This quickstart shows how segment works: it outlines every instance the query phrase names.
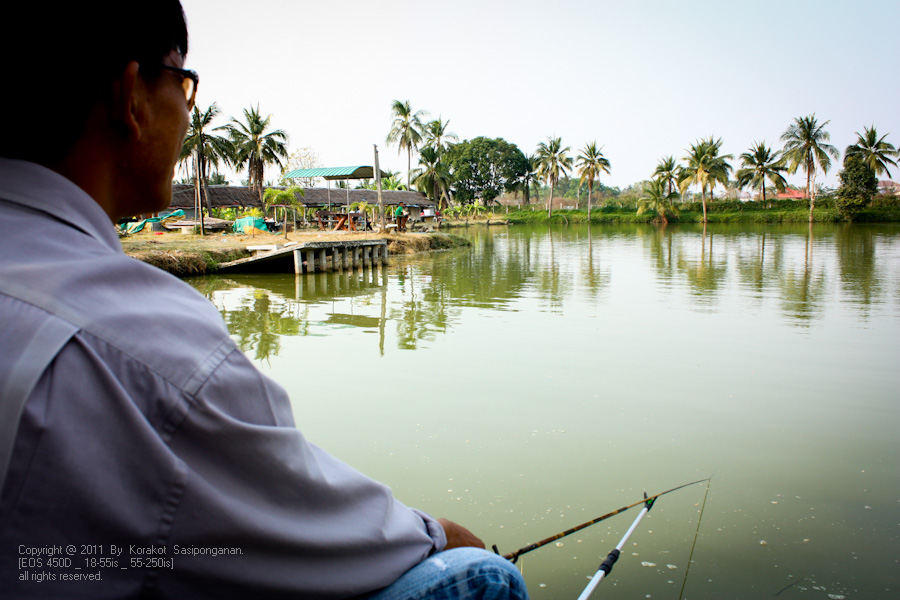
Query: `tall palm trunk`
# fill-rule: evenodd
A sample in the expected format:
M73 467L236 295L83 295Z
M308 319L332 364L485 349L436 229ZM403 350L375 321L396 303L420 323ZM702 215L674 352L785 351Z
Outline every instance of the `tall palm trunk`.
M208 172L209 162L207 157L201 155L201 182L204 199L208 213L211 217L213 212L211 203L209 199L208 190Z
M195 188L196 206L199 213L200 231L201 236L205 235L205 226L203 212L201 202L201 163L202 159L200 153L199 145L195 153L194 168L195 166Z
M807 195L809 202L810 209L809 218L809 222L813 223L813 214L815 199L812 190L812 184L814 180L814 163L810 164L808 161L807 168Z
M408 147L408 159L407 182L407 191L411 191L410 177L411 171L411 149L412 148Z
M548 200L548 219L552 218L552 206L554 186L554 183L551 178L550 185L550 192Z
M705 193L705 186L701 184L701 199L702 203L703 215L702 222L705 224L707 221L707 207Z
M592 201L592 187L593 179L589 180L588 204L588 222L589 224L591 219Z

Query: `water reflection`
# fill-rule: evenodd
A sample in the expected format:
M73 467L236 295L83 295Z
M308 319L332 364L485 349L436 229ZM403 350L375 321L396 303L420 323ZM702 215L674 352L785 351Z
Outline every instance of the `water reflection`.
M643 272L651 273L657 287L649 294L683 303L688 309L708 313L721 311L724 298L732 309L758 311L773 303L790 325L807 327L825 314L828 303L848 303L865 323L874 305L884 304L886 291L897 287L885 284L886 277L896 277L880 254L897 257L897 226L809 225L792 226L567 227L475 228L466 231L475 248L406 258L394 258L391 267L309 275L270 275L196 279L191 282L217 305L241 349L260 361L279 353L281 336L325 335L341 327L354 327L377 332L379 353L383 355L386 342L409 351L430 344L453 329L465 309L519 310L518 303L534 299L545 313L564 314L585 302L597 306L611 302L608 293L614 280L639 278Z
M774 225L671 226L470 228L473 248L393 259L388 267L349 273L197 279L192 282L216 304L241 347L288 390L298 422L308 437L364 472L388 483L405 503L458 520L504 550L516 548L636 499L643 490L657 491L715 473L697 554L689 557L701 495L697 489L678 493L651 513L650 528L640 531L623 569L640 569L641 577L621 577L617 597L670 597L676 576L664 566L694 564L688 589L692 599L772 596L807 573L834 597L896 598L895 554L900 491L896 360L900 327L900 226ZM572 597L631 520L626 517L529 558L526 577L535 599ZM320 377L338 365L352 368L352 377ZM843 558L849 551L860 558L849 573Z

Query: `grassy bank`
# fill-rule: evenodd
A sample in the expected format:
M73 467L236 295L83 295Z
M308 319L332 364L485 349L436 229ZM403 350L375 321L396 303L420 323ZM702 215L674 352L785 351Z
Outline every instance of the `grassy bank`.
M809 221L809 206L790 201L761 202L735 202L715 201L707 204L707 222L712 223L801 223ZM554 211L550 220L544 207L533 210L516 210L504 215L510 223L541 223L549 221L563 223L586 223L588 219L586 209ZM655 213L645 213L638 216L636 207L609 206L593 207L590 223L631 224L656 222L658 218ZM900 202L876 203L854 215L853 222L900 222ZM701 203L685 203L678 206L680 215L676 216L669 215L668 220L672 223L701 223L703 215ZM847 220L835 206L833 201L824 200L817 203L813 216L814 222L843 222Z
M302 232L288 235L287 240L281 234L235 235L210 235L204 236L165 232L159 235L147 233L126 237L121 240L124 251L130 256L181 277L207 274L215 271L220 264L250 256L249 246L293 242L301 243L337 239L347 240L374 239L388 239L388 252L393 255L442 250L471 245L469 241L461 236L444 233L412 234L347 234L312 232Z

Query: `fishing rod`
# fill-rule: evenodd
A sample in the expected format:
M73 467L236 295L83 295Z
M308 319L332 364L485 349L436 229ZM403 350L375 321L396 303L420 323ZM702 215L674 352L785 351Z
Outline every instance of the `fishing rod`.
M611 572L613 566L618 559L621 551L627 541L642 519L652 507L656 497L649 499L644 492L644 507L615 548L609 553L577 600L588 600L602 579Z
M710 481L709 477L678 486L652 496L648 498L645 493L644 499L628 505L596 518L534 543L528 545L513 552L503 555L503 557L515 564L520 556L597 523L626 511L636 506L650 502L651 507L655 499L678 490L700 483ZM491 546L496 554L500 554L496 544Z

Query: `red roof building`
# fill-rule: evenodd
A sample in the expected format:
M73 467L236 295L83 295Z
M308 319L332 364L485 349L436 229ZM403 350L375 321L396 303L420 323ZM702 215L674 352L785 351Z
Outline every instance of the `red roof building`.
M787 189L783 192L776 195L777 199L783 199L804 200L807 198L805 190L791 189Z

